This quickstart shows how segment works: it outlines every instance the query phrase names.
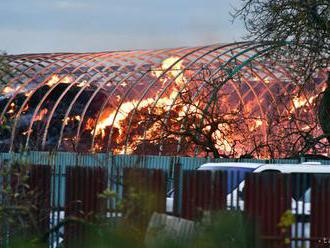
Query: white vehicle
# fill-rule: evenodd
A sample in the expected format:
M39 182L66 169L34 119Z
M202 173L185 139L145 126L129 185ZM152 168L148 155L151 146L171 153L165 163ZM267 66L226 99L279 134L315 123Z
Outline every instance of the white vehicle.
M228 186L227 205L233 205L229 202L237 202L236 196L242 193L244 186L245 182L244 181L246 172L257 173L273 172L274 173L284 173L288 174L297 173L305 173L330 174L330 165L323 165L318 162L306 162L299 164L273 164L251 163L240 163L209 163L201 165L197 170L222 171L226 171L229 173L233 173L235 181L233 182L231 177L228 175ZM305 194L305 202L310 202L310 189L306 189ZM298 210L295 206L292 209L294 214L297 209L298 213L302 213L299 210L299 202L298 204ZM304 210L305 214L310 214L310 207ZM240 201L241 209L244 205L244 202Z
M291 173L323 173L330 174L330 165L323 165L318 162L306 162L299 164L270 164L258 163L227 162L223 163L207 163L200 166L197 170L220 171L227 171L227 209L238 209L243 210L244 208L243 190L245 183L245 179L246 173L265 173L267 172L293 174ZM292 206L291 204L292 214L299 215L309 216L311 207L310 196L311 191L310 186L306 185L306 188L302 190L301 195L296 197L296 199L292 199ZM292 226L292 235L296 237L302 238L302 237L306 238L310 237L310 223L298 222ZM173 211L173 193L167 197L167 211ZM296 245L300 245L299 241Z
M234 162L226 162L222 163L207 163L200 166L197 170L225 171L229 169L232 170L240 170L245 172L249 172L258 173L267 171L285 173L330 173L330 165L323 165L319 162L304 162L300 164L272 164L256 163Z
M235 162L226 162L222 163L207 163L200 166L197 170L220 171L225 171L234 175L234 181L229 175L227 180L228 184L227 186L228 192L227 199L227 205L233 205L228 203L233 202L233 203L237 202L236 196L241 193L244 187L245 173L263 173L267 172L282 173L330 173L330 165L323 165L318 162L306 162L299 164L271 164L257 163ZM167 211L170 212L173 210L173 190L169 192L167 200ZM305 196L309 198L310 190L306 192L308 194ZM240 205L245 203L241 202Z

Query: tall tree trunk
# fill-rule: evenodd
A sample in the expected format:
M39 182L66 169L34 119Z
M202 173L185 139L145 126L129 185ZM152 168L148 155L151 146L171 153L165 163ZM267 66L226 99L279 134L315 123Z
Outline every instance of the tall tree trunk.
M327 87L320 101L320 104L318 110L318 116L321 127L324 134L329 135L327 138L329 143L330 143L330 72L328 72Z

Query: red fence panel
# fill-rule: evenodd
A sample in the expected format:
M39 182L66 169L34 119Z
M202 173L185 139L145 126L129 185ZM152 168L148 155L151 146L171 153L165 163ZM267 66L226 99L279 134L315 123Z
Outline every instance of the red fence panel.
M72 166L66 168L66 183L65 206L65 218L78 218L88 220L92 220L93 214L105 209L105 202L99 199L99 195L107 189L107 169L100 167L83 167L79 166L71 167ZM66 247L71 247L73 241L76 245L83 241L83 238L88 236L84 227L76 223L70 223L65 225L64 238Z
M36 208L34 215L39 228L42 231L48 230L50 222L50 214L51 184L51 167L44 165L34 165L30 167L30 174L28 180L29 190L32 191L33 199L33 204Z
M6 190L1 192L1 202L2 206L8 206L13 209L17 208L17 210L12 212L8 211L1 220L2 220L8 224L1 223L1 229L0 238L0 246L2 241L6 241L1 238L6 237L10 239L32 235L39 235L49 228L50 222L50 202L51 192L50 188L51 176L51 166L41 165L14 164L9 166L1 165L1 187ZM11 219L10 223L3 219Z
M214 176L212 178L212 171L199 171L184 171L183 174L182 210L181 217L188 219L194 219L202 217L203 211L218 210L225 208L226 198L226 190L227 192L226 183L226 174L220 171L214 172Z
M123 175L123 199L125 206L124 213L126 219L132 223L130 224L137 226L143 233L146 228L150 218L153 212L164 213L166 205L166 174L163 170L153 169L124 168Z
M274 174L268 173L266 174L248 174L246 180L245 190L244 194L245 198L245 208L247 215L255 220L258 228L259 234L264 241L263 247L283 247L286 235L291 235L288 233L283 233L279 225L282 214L291 208L291 181L289 175L281 174Z
M330 175L315 175L312 177L311 196L311 227L312 247L317 248L325 247L329 247L330 241Z

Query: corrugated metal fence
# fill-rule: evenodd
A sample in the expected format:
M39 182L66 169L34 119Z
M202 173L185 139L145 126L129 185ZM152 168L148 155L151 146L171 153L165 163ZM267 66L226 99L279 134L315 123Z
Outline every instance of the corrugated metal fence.
M232 159L222 158L214 159L210 158L188 157L166 156L154 156L150 155L146 156L130 155L113 155L109 153L103 153L87 154L63 152L32 152L20 153L0 153L0 161L7 160L15 160L25 162L29 164L61 165L62 167L76 165L85 166L130 167L142 166L146 168L151 168L167 170L173 169L175 163L180 163L183 169L194 169L203 164L209 162L242 162L265 163L297 164L308 160L306 159L273 159L269 160L253 159ZM330 160L316 160L323 164L330 164Z
M28 154L1 154L2 165L17 160L20 164L27 165L28 179L26 183L29 192L33 191L33 202L36 208L33 214L39 230L50 230L45 237L49 242L50 247L58 247L62 242L69 248L72 241L79 244L88 231L76 221L77 218L90 221L95 217L91 214L101 212L105 217L114 220L126 217L138 224L140 228L145 229L147 221L153 211L164 212L169 200L173 200L173 215L189 219L199 219L204 211L221 210L236 210L243 211L250 217L258 222L259 235L265 242L265 247L288 246L284 243L289 239L292 247L298 247L302 245L316 247L324 247L324 242L329 242L330 232L330 175L295 174L289 175L277 174L245 174L245 187L241 188L237 187L241 176L234 173L199 171L193 170L210 159L199 158L143 156L112 156L108 154L84 155L61 153L52 154L46 153L30 153ZM9 183L21 193L19 174L15 173L6 176L0 175L0 182L4 188ZM2 245L5 246L7 241L6 237L12 228L6 223L2 223L0 228ZM146 200L149 208L142 211L136 203L143 200L145 206ZM287 229L285 226L286 218L290 219L293 215L294 220ZM137 199L135 192L148 192ZM297 163L301 161L282 160L276 162ZM243 160L251 162L275 162L267 161ZM1 197L2 206L8 199ZM103 192L108 192L104 199L100 196ZM222 160L217 161L236 161L238 160ZM118 206L124 203L124 208ZM165 194L172 191L172 194Z

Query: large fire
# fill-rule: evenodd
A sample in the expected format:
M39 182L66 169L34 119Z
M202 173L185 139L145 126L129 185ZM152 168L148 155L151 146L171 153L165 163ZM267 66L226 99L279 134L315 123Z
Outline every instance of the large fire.
M321 133L315 120L316 116L310 114L317 104L317 98L320 92L325 90L325 85L319 84L320 91L306 92L292 91L292 96L275 88L281 97L267 93L276 81L273 77L254 75L242 70L240 80L231 77L214 95L215 84L222 82L212 81L225 75L223 71L211 75L221 65L221 61L204 71L204 65L191 69L185 60L178 56L170 56L159 60L156 66L152 65L147 73L146 81L141 81L141 89L137 84L135 94L128 93L132 83L129 77L123 76L117 81L94 82L94 73L89 80L74 71L69 73L49 73L42 84L30 88L25 85L9 85L3 88L1 94L8 102L2 115L12 121L17 115L21 115L15 124L23 142L32 140L36 143L41 142L43 147L57 142L59 148L101 152L110 150L116 154L138 154L146 151L155 154L159 151L169 154L199 155L206 156L212 154L212 145L220 155L236 157L247 154L253 150L253 157L275 157L302 145L299 131L314 135ZM278 150L273 154L267 150L270 146ZM146 92L144 87L148 88L152 86L154 91ZM22 90L18 98L9 98ZM89 107L85 107L86 99L91 101ZM202 73L194 74L199 68L203 68ZM266 90L258 93L261 84ZM106 74L106 69L100 67L99 70ZM92 94L98 89L100 94ZM44 99L41 103L34 99ZM33 130L38 127L40 132ZM75 103L70 104L73 98ZM286 145L285 141L293 147ZM63 98L63 92L67 93Z
M121 104L118 110L114 110L110 108L105 110L101 115L99 121L96 125L96 134L104 137L105 133L105 128L111 126L118 128L120 135L124 128L122 125L122 121L126 119L129 113L135 109L140 110L143 108L150 106L155 102L155 98L147 98L139 102L140 101L135 100L125 102ZM176 57L171 57L163 60L160 68L153 71L152 72L153 75L158 78L163 74L164 74L160 81L164 84L170 80L175 80L176 85L168 97L167 96L163 97L158 100L157 105L163 107L167 110L170 106L170 104L178 94L178 90L183 84L185 80L183 73L184 68L181 61L177 62L180 59ZM137 139L141 139L144 137L138 137ZM174 64L174 65L171 69L170 67Z

